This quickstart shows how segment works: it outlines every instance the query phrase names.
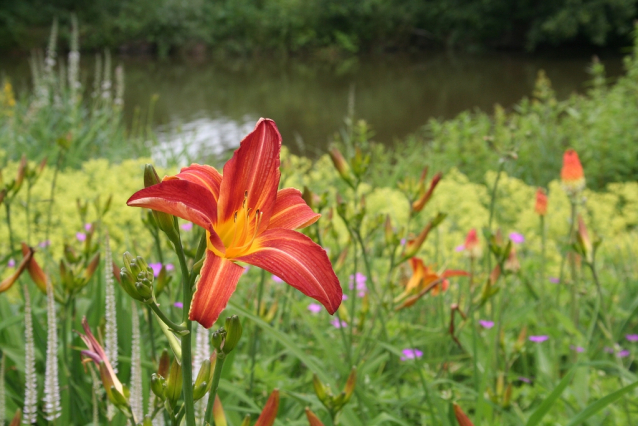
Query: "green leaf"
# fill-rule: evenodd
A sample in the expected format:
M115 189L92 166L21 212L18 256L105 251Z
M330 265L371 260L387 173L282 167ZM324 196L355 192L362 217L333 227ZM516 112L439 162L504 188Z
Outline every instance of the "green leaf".
M541 404L534 412L530 417L526 425L527 426L534 426L539 424L542 419L549 411L554 404L558 399L564 390L570 382L574 374L575 370L574 368L567 373L558 385L552 392Z
M586 407L586 408L570 420L567 426L575 426L581 423L608 405L614 402L625 394L638 387L638 381L635 382L604 397Z

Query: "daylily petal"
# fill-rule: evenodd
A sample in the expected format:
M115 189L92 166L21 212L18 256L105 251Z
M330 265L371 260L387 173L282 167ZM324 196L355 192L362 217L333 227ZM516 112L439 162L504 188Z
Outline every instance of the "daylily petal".
M86 334L84 335L78 333L89 349L85 354L91 358L100 368L103 383L108 391L112 385L119 393L124 394L123 386L117 377L108 359L104 350L92 333L85 316L82 318L82 325ZM104 371L101 370L103 365ZM102 366L99 364L103 363Z
M279 403L279 392L276 388L271 394L254 426L272 426L274 423L277 415Z
M35 255L33 254L30 261L27 265L27 270L31 278L36 285L40 290L46 294L46 283L48 279L46 275L39 265L35 259ZM27 245L26 243L22 242L22 251L23 257L26 257L30 251L34 253L34 250Z
M167 176L162 181L166 181L174 179L181 179L204 187L210 191L216 201L219 199L220 187L222 179L222 175L212 166L204 165L194 163L189 166L181 169L180 173L174 176Z
M22 260L16 269L13 274L4 279L0 284L0 293L5 291L12 287L12 286L17 280L28 265L32 258L33 254L33 249L29 249L29 250L24 256Z
M258 208L262 215L260 230L266 230L273 210L280 178L279 166L280 162L281 138L274 121L262 118L258 122L254 130L244 138L232 157L224 166L219 200L218 213L219 221L223 223L232 220L235 212L241 210L247 192L247 207L254 213Z
M192 222L208 231L211 235L211 242L222 254L225 250L222 241L212 228L217 219L217 204L213 196L207 197L202 192L202 186L190 182L186 180L176 180L168 180L141 190L132 195L127 202L128 206L142 207L170 214Z
M460 270L445 270L441 275L441 277L446 278L457 276L471 276L468 272Z
M342 288L333 270L325 250L306 236L295 231L283 229L269 229L256 239L249 254L237 258L236 260L257 266L277 276L306 295L315 299L324 305L330 314L334 313L338 308L342 300Z
M210 328L218 318L221 312L225 309L230 298L234 292L238 281L244 271L244 268L226 259L216 256L212 251L207 250L205 260L201 272L201 277L197 284L197 288L193 296L189 314L189 319L199 322L206 328Z
M273 212L268 225L268 229L282 228L291 230L296 229L303 228L312 224L318 220L321 215L314 212L303 199L300 191L294 188L286 188L278 191Z

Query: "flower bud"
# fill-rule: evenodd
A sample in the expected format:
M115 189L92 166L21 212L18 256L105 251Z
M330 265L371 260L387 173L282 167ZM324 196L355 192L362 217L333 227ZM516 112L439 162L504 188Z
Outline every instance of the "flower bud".
M242 326L237 314L225 319L225 323L226 335L225 342L222 349L225 354L229 354L237 345L241 337L242 333Z
M354 188L354 181L350 167L348 163L341 153L337 148L333 148L328 152L331 158L337 171L343 180L350 186Z
M91 279L97 269L99 265L100 258L100 254L98 252L89 263L86 268L85 270L84 277L86 284Z
M171 241L176 241L179 237L178 231L177 231L175 218L173 216L166 213L153 210L153 216L158 227L165 232ZM145 187L148 187L162 183L154 168L151 164L146 164L144 174L144 183Z
M240 426L250 426L250 421L251 417L250 414L247 414L242 422Z
M27 171L27 162L26 155L23 154L18 168L17 175L15 181L14 187L13 188L14 194L18 192L24 180L25 175Z
M348 402L351 398L352 394L353 395L356 383L356 367L353 367L347 380L344 390L345 399L344 400L344 404Z
M175 406L181 395L183 382L182 380L181 367L176 358L174 358L171 366L169 376L167 382L166 392L165 393L167 400L171 407L175 407Z
M443 213L438 213L437 216L430 221L423 230L415 239L408 241L406 245L406 249L404 255L404 260L415 256L427 238L430 231L435 228L444 220L447 215Z
M474 426L470 419L467 416L462 410L459 405L455 404L453 405L454 411L454 413L457 420L459 426Z
M46 283L48 278L35 259L35 255L34 253L26 267L29 274L32 280L41 291L46 294ZM26 244L23 241L21 245L23 257L26 257L32 249Z
M157 373L161 376L165 378L167 377L169 373L169 369L170 361L168 351L167 349L164 349L161 355L159 360L158 369Z
M413 202L412 207L413 212L420 212L424 208L431 198L436 187L440 181L442 177L442 173L437 173L433 178L430 184L428 191L423 193L423 194L420 198Z
M315 393L320 401L325 405L327 405L331 399L331 395L328 388L322 383L315 373L313 376L313 384Z
M310 426L324 426L324 425L316 415L307 407L305 409L308 421Z
M165 378L155 373L153 373L151 377L151 389L154 394L162 401L166 399L165 393L167 385Z
M545 216L547 212L548 196L543 188L538 188L536 193L535 212L540 216Z
M193 386L193 397L196 401L204 397L210 388L212 384L213 375L214 371L211 365L211 361L207 358L202 364L198 373L197 377Z
M218 330L214 332L213 333L211 337L211 342L212 346L216 349L217 353L220 354L224 353L223 348L225 344L226 335L226 331L223 327Z
M141 423L139 423L139 425L144 426L151 426L154 424L150 415L146 415Z

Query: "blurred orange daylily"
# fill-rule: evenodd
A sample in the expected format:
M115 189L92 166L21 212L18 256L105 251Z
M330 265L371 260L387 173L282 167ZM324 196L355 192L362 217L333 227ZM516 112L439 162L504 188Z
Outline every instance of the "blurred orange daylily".
M404 292L395 298L395 302L399 302L405 299L405 301L396 309L400 309L411 306L426 293L430 292L435 296L448 289L449 285L447 278L455 276L469 276L468 272L456 270L448 270L438 273L434 271L425 265L422 259L414 257L409 260L412 271L412 275L406 285Z
M4 292L10 289L13 285L18 279L23 272L28 266L33 256L33 249L28 249L27 253L23 254L23 259L17 267L15 271L1 282L0 283L0 293Z
M315 415L307 406L305 410L306 412L307 418L310 426L324 426L324 425L316 415Z
M224 166L223 175L214 168L206 165L193 164L174 176L165 177L162 182L136 192L126 203L130 206L143 207L173 215L195 223L206 230L208 239L206 257L188 316L207 328L211 327L226 306L244 269L233 262L243 262L257 266L277 276L306 295L322 303L332 315L341 304L342 290L324 249L303 234L293 231L316 222L321 216L313 212L303 199L300 191L291 187L279 190L281 137L274 122L268 119L260 119L253 132L246 136L232 157Z

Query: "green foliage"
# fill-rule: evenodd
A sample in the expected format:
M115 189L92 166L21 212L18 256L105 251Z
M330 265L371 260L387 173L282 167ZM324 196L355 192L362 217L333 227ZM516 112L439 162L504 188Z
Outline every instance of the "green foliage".
M120 47L130 51L147 51L154 48L162 57L174 48L189 49L201 42L230 52L243 53L259 50L295 52L302 50L329 48L352 53L431 44L472 48L483 46L511 46L533 48L542 43L556 44L583 41L596 45L605 45L627 39L636 13L636 0L531 1L485 0L460 1L456 0L435 0L426 2L415 0L390 1L386 0L343 1L331 0L201 0L185 2L174 0L96 1L92 2L27 0L7 3L0 8L0 47L32 48L39 45L52 16L64 19L69 12L77 13L83 26L82 37L84 46L89 48Z
M467 111L450 120L431 119L421 132L409 138L406 144L399 147L395 157L400 159L412 154L417 158L426 158L428 163L443 171L456 166L473 181L480 182L487 171L493 167L504 152L516 149L519 159L507 163L505 170L531 185L546 186L556 175L562 161L562 153L569 147L576 149L586 169L586 176L589 188L602 189L609 183L633 180L638 174L638 147L636 143L638 124L638 57L634 54L624 61L627 73L611 85L607 85L603 66L596 59L591 66L592 84L586 95L574 94L564 101L557 100L549 81L543 72L539 73L533 97L525 98L509 111L497 105L492 115L482 111Z

